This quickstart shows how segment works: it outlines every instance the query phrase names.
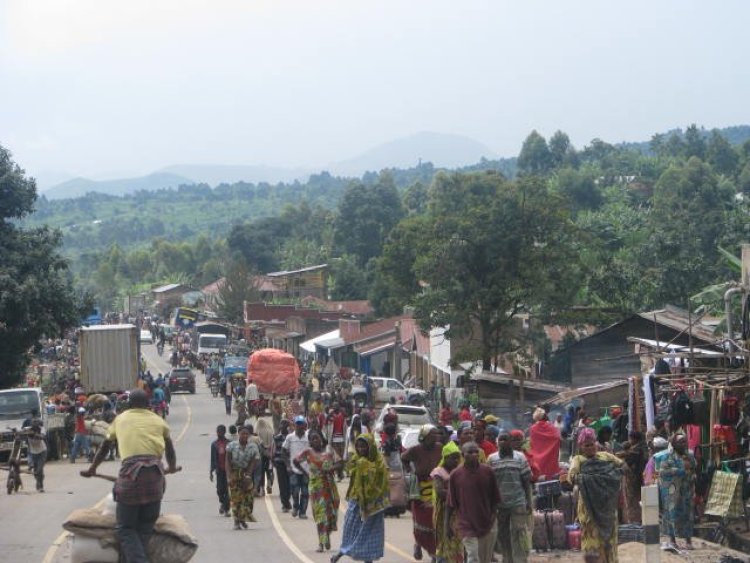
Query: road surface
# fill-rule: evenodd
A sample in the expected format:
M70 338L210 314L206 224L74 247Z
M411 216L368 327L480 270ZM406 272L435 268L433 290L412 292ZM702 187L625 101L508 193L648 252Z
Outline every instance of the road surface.
M249 524L249 531L233 531L231 519L219 515L215 486L208 480L210 443L213 439L217 424L232 424L234 417L225 416L222 399L212 397L202 377L198 372L196 395L178 393L173 396L168 420L176 447L178 462L183 468L182 472L168 477L162 512L182 514L200 543L194 562L236 561L241 560L297 563L328 562L331 554L317 554L317 536L310 509L307 520L299 520L281 512L276 486L272 495L256 500L254 512L258 522ZM46 467L45 494L35 493L31 474L25 478L26 489L18 494L3 498L0 513L0 526L3 549L2 560L10 562L65 562L71 560L69 541L61 526L67 515L74 509L93 506L110 492L112 483L99 479L84 479L77 474L89 464L80 459L75 465L66 461L49 463ZM411 521L406 514L399 519L386 518L386 552L383 561L394 562L412 561ZM143 345L143 352L152 373L168 371L167 354L160 358L154 345ZM97 471L115 475L119 464L115 462L104 462ZM340 543L340 531L331 538L334 550ZM342 525L346 503L343 499L338 525ZM342 498L346 491L344 482L339 485Z

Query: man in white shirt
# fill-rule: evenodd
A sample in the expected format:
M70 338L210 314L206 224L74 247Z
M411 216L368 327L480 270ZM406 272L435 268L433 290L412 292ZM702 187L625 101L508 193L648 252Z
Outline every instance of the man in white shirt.
M245 398L247 407L249 412L251 416L257 416L261 413L258 413L258 407L257 402L260 400L258 388L252 379L249 379L247 385L245 393Z
M292 516L307 519L306 512L309 496L308 487L309 477L306 472L296 467L292 462L298 455L309 448L306 420L301 415L294 418L295 428L294 432L288 434L282 446L282 451L289 475L292 500L293 505ZM306 462L303 466L306 470Z

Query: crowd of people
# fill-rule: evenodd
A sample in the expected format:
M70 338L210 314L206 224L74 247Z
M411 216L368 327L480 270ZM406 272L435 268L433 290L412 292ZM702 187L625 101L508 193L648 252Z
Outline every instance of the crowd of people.
M604 431L582 423L574 432L573 456L561 462L565 432L560 420L551 421L545 409L536 408L530 428L506 430L496 416L480 414L466 404L456 412L446 403L438 414L439 425L423 425L416 445L404 449L398 433L398 416L393 412L385 413L382 428L374 432L372 410L341 406L342 397L325 401L315 397L306 408L303 400L292 400L300 408L288 411L278 397L270 403L272 419L256 418L256 425L274 426L264 439L258 429L246 424L239 428L236 447L243 455L231 453L225 427L220 426L211 449L211 476L215 474L220 514L234 515L235 529L252 520L253 498L264 494L262 477L266 479L266 494L274 481L278 484L280 509L296 518L307 519L310 505L320 552L331 550L331 533L338 529L339 483L345 474L350 478L344 499L348 502L341 545L332 551L332 562L344 556L361 561L373 561L383 556L385 517L410 511L413 529L413 557L442 563L503 561L517 563L527 562L532 546L535 508L539 508L535 485L557 480L562 491L578 489L575 520L580 528L582 553L586 562L616 562L619 524L640 522L640 485L658 484L661 496L663 533L674 547L682 537L688 550L692 546L694 466L684 435L676 432L669 441L653 430L647 438L637 432L628 433L626 442L616 442L609 424ZM403 484L394 479L394 469L405 473Z

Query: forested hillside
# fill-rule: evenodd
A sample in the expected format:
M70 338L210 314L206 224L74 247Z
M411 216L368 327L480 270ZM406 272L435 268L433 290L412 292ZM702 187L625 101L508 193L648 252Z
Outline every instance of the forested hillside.
M729 275L719 245L737 253L740 242L749 241L750 147L748 126L708 132L693 125L682 132L654 136L649 145L612 145L597 139L577 150L564 133L558 131L548 140L533 131L524 142L517 159L487 161L456 171L437 171L430 163L406 170L393 169L355 179L339 178L321 172L306 183L278 184L196 185L119 197L92 194L71 200L40 201L28 224L46 223L63 230L65 249L81 282L94 290L105 305L137 284L180 280L200 285L220 277L230 262L241 259L250 269L262 272L326 262L333 267L333 298L371 298L381 315L397 312L406 304L416 304L432 322L459 324L455 302L474 303L475 309L562 312L575 305L625 312L671 303L686 306L690 296Z

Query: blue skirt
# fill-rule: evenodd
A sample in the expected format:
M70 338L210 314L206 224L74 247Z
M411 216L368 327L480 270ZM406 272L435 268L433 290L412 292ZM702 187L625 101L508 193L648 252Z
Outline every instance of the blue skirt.
M384 512L380 511L363 522L361 518L358 504L353 501L349 501L344 523L342 542L340 552L354 560L363 561L371 561L382 558L384 554Z

